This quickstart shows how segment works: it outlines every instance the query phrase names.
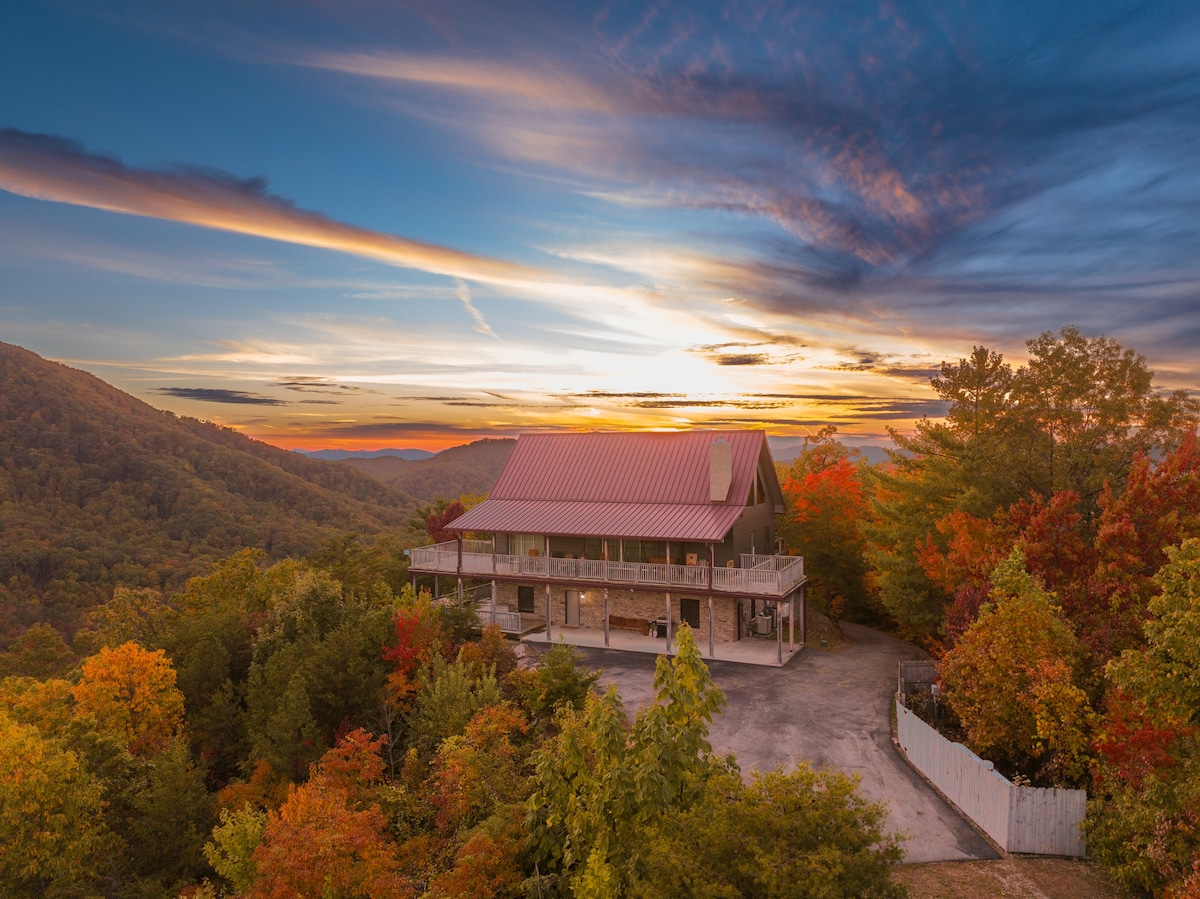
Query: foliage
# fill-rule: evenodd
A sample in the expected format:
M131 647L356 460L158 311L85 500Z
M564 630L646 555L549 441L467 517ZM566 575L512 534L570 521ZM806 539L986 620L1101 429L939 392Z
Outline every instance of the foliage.
M213 828L210 841L204 845L204 854L213 870L231 886L236 894L244 894L257 878L258 872L252 856L261 842L267 816L265 812L256 810L247 804L239 812L221 811L219 824Z
M99 728L115 735L134 755L152 755L168 746L182 727L184 707L183 696L177 688L174 669L162 650L149 651L130 641L114 649L105 648L84 662L80 682L72 689L78 713L94 718Z
M689 808L667 814L652 834L645 877L629 895L649 899L689 896L698 899L727 899L744 896L801 899L818 896L864 899L895 899L906 895L904 888L891 882L891 867L904 856L896 835L885 835L886 806L865 802L856 792L856 780L837 772L817 772L802 763L791 773L755 774L750 784L745 784L738 771L721 770L709 779L699 800Z
M867 557L881 602L911 634L934 635L953 591L930 580L919 559L947 551L949 542L937 525L956 512L986 520L1033 494L1044 502L1059 494L1077 497L1080 520L1087 526L1096 518L1104 491L1121 494L1137 457L1174 450L1195 426L1197 404L1180 391L1164 396L1154 390L1145 359L1105 337L1087 338L1070 326L1056 334L1047 332L1027 342L1029 363L1015 370L993 351L976 346L970 358L943 364L941 375L932 382L940 398L950 405L944 422L920 421L913 436L891 433L900 450L892 454L891 471L872 470L872 516L863 529L868 541Z
M73 896L78 882L96 877L108 840L101 816L101 788L75 755L57 741L43 737L37 728L16 723L0 712L0 897L15 899L32 895Z
M805 557L806 570L812 571L807 586L809 598L835 617L840 617L843 611L856 620L868 620L870 612L866 582L865 543L860 532L860 523L867 513L867 496L853 453L832 439L836 428L824 429L816 440L802 452L782 474L781 483L788 509L776 530L791 553Z
M418 749L423 757L429 757L445 739L462 734L475 714L486 707L499 705L502 701L501 691L493 673L489 671L479 675L460 662L448 663L436 656L426 678L418 692L411 719L410 745Z
M554 645L541 656L540 663L533 676L519 680L518 687L523 705L536 717L547 722L561 706L581 710L599 678L600 672L584 668L581 664L582 658L574 646L561 642Z
M638 713L631 735L625 732L622 705L611 687L602 697L589 696L582 712L560 705L558 735L533 755L537 787L527 804L528 849L535 860L554 876L558 892L583 897L622 897L644 874L649 832L664 815L693 801L713 763L706 740L711 717L723 705L724 697L712 683L686 623L678 630L676 658L659 657L655 674L656 703Z
M979 616L942 660L940 676L946 700L963 725L970 748L1011 771L1051 782L1076 783L1086 771L1091 712L1086 693L1077 685L1080 652L1072 630L1060 617L1058 609L1026 570L1024 556L1017 550L993 572L992 602L982 607Z
M78 659L56 629L45 623L38 623L28 629L13 641L8 650L0 654L0 678L8 676L21 676L45 679L65 676L78 663Z
M0 344L0 497L5 523L0 546L0 645L38 621L46 621L70 638L86 609L107 599L115 586L175 590L209 563L245 547L259 547L274 559L307 554L340 531L380 532L404 523L405 498L344 465L311 459L249 439L232 430L155 409L81 371L47 361L15 346Z
M1195 861L1200 853L1200 757L1195 738L1200 729L1200 654L1195 635L1200 632L1200 539L1191 539L1169 551L1169 561L1154 578L1161 592L1150 603L1151 618L1145 625L1146 649L1129 649L1107 667L1107 676L1113 688L1095 744L1100 758L1096 779L1098 794L1090 801L1087 834L1089 848L1124 886L1156 895L1190 895L1197 882Z

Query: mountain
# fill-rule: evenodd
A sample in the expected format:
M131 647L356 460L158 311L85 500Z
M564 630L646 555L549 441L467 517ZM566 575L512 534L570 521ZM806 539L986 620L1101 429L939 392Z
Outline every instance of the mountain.
M206 563L247 547L260 547L272 558L306 555L334 536L349 530L367 534L404 527L416 503L343 464L311 459L252 440L226 428L158 410L84 372L42 358L21 348L0 342L0 638L43 618L70 632L83 608L107 598L114 586L173 588L205 569Z
M889 449L895 450L895 446L865 443L853 445L847 442L843 442L850 450L858 450L861 458L871 465L876 465L889 461L887 453ZM803 451L804 445L802 441L790 442L771 440L771 454L774 462L790 463Z
M514 438L480 440L461 446L449 448L425 460L410 461L393 457L370 459L348 459L339 464L351 467L401 492L425 502L432 502L442 497L455 498L463 494L480 494L489 492L497 479L515 444Z
M331 461L342 461L348 459L370 459L384 457L394 457L411 461L416 461L430 458L435 454L429 451L413 448L399 449L390 448L377 450L354 450L328 449L312 451L304 450L293 450L307 457Z

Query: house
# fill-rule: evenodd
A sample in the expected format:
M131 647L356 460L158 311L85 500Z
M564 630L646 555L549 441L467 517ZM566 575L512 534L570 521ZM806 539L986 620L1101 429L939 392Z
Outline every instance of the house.
M717 646L773 633L782 659L783 632L792 648L798 616L803 640L804 559L777 554L773 517L784 510L784 500L763 431L693 431L661 433L606 432L522 435L488 498L449 524L456 540L411 551L412 572L482 580L491 584L490 599L480 614L519 632L536 622L549 640L560 628L603 629L605 647L614 628L669 638L681 620L690 623L699 646L713 656Z

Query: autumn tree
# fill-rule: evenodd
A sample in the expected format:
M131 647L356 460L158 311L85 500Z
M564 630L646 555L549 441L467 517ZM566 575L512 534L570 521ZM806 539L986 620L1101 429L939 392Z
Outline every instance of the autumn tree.
M1192 896L1200 886L1200 874L1194 862L1200 853L1200 758L1195 739L1200 730L1200 648L1195 637L1200 631L1200 539L1191 539L1169 550L1169 562L1154 577L1160 592L1149 602L1150 620L1145 624L1146 648L1127 650L1107 668L1110 692L1095 744L1100 760L1088 812L1087 835L1089 849L1125 887L1157 896Z
M961 720L971 749L1012 772L1060 783L1077 783L1086 772L1091 713L1087 694L1078 686L1080 652L1076 638L1051 598L1027 572L1023 555L1016 551L993 572L990 601L942 660L939 674L946 701Z
M1145 359L1105 337L1088 338L1069 326L1056 334L1047 332L1027 342L1029 361L1014 371L998 354L981 347L956 364L946 363L932 385L949 407L944 421L921 420L912 435L891 434L898 447L889 470L872 470L872 514L864 529L871 575L882 603L911 634L935 634L951 596L928 577L918 560L932 539L936 552L947 548L937 524L957 511L985 520L1032 494L1046 500L1057 494L1074 494L1083 523L1094 522L1104 487L1122 494L1134 459L1174 448L1196 426L1196 403L1179 391L1164 396L1154 389Z
M867 499L856 460L857 451L848 450L833 439L834 428L824 430L784 471L781 480L788 511L779 521L777 531L791 553L803 556L809 573L808 594L821 608L838 618L844 610L857 621L868 617L869 606L865 577L864 543L859 526L867 511Z
M288 799L278 811L269 813L263 827L261 840L253 852L253 881L243 894L250 899L291 899L296 896L317 896L334 899L408 899L416 894L401 876L394 843L387 834L387 821L379 806L375 789L384 769L377 743L359 731L349 734L339 746L329 751L314 768L307 783L291 789ZM248 869L241 865L227 869L237 877L251 876Z
M16 723L0 712L0 897L15 899L44 895L79 895L99 880L100 862L110 843L102 820L102 789L76 756L55 740L43 737L37 728Z
M134 755L152 755L168 746L183 726L184 698L177 688L175 672L162 649L150 651L130 641L114 649L105 648L83 663L81 679L72 690L78 713L92 717L100 728L115 734Z

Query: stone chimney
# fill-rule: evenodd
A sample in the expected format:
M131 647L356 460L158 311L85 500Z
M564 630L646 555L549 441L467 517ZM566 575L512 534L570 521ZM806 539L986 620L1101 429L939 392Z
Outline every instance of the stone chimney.
M727 498L731 484L732 476L732 450L731 443L721 438L710 443L709 454L710 502L724 502Z

